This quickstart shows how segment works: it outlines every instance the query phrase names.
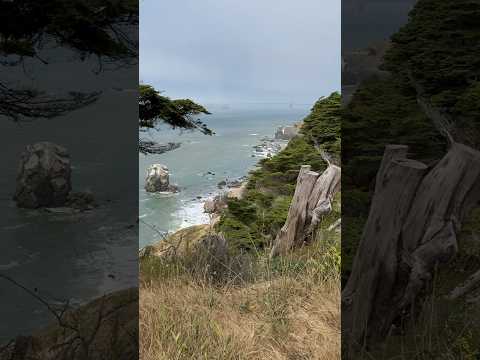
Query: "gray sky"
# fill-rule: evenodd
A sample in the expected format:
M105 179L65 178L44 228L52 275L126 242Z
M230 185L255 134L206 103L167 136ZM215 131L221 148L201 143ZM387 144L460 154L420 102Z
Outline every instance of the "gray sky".
M171 98L191 98L202 103L278 102L312 103L321 96L340 89L340 0L247 0L243 1L225 0L172 0L168 1L142 0L140 11L140 80L152 84Z

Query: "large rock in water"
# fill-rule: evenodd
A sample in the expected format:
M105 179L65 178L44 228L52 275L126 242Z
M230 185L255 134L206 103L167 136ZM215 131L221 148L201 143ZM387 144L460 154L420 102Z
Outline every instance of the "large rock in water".
M175 185L171 185L169 181L169 172L168 168L164 165L160 164L152 164L147 168L147 172L145 184L145 190L148 192L175 192L179 190Z
M51 207L63 206L67 202L68 195L71 190L71 171L70 158L67 150L63 147L50 142L40 142L27 146L22 154L18 170L16 185L16 191L14 197L18 207L28 208Z

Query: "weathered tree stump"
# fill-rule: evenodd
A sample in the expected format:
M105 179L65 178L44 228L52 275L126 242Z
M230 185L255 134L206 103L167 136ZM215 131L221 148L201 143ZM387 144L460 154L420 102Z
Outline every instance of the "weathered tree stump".
M308 165L302 165L298 176L296 188L285 224L277 235L269 257L286 254L290 249L303 243L306 237L318 224L322 216L330 212L332 208L331 201L340 188L341 168L331 163L321 175L315 172L309 170L312 168Z
M408 147L399 145L387 145L377 178L375 190L369 214L354 261L351 275L342 293L342 325L343 337L346 341L345 354L350 354L357 348L382 339L388 332L394 320L406 309L417 300L420 292L431 278L436 265L446 262L456 253L457 247L456 235L460 230L462 221L467 213L480 199L480 152L458 143L453 143L447 154L431 169L417 161L406 159Z

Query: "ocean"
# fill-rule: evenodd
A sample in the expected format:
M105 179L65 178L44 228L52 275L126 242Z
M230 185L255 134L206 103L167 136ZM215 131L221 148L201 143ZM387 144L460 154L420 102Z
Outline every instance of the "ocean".
M8 276L29 289L51 304L61 304L68 301L73 307L110 292L138 284L138 230L136 226L138 197L137 192L137 149L138 115L136 109L130 105L137 100L137 93L111 91L105 93L97 103L54 119L39 119L29 123L17 124L2 118L0 122L0 134L2 149L0 156L2 167L0 182L0 275ZM73 189L77 191L91 190L100 205L98 209L78 215L65 215L49 214L39 210L18 209L12 200L20 155L27 145L40 141L51 141L68 148L71 157ZM0 277L0 344L19 334L26 335L55 320L46 307L33 297L4 279ZM124 135L130 132L132 137L115 136L116 132Z
M264 137L274 138L275 130L280 126L290 125L303 119L309 113L310 105L296 105L291 107L287 104L244 104L224 106L205 105L212 114L201 118L215 133L212 137L197 132L172 130L163 126L157 131L140 134L144 137L160 142L181 142L181 147L163 154L153 155L139 155L139 190L140 248L158 241L164 233L170 233L182 228L196 224L209 223L208 215L203 212L203 204L206 199L214 196L220 191L217 186L220 181L228 179L232 180L247 175L252 170L261 158L252 156L254 152L253 146L259 144ZM165 195L146 193L144 186L147 166L157 163L166 165L170 172L170 182L180 187L179 193Z

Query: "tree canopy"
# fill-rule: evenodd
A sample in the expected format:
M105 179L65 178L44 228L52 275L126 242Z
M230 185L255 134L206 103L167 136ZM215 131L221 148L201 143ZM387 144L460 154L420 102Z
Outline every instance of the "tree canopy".
M151 85L139 84L139 128L142 129L156 128L160 123L164 123L174 128L178 128L190 130L198 130L204 134L209 135L213 135L213 131L208 128L203 122L194 117L203 114L210 114L207 109L189 99L179 99L173 100L163 95ZM139 145L139 151L146 154L155 152L155 144L140 138Z
M480 2L473 0L458 0L453 2L440 0L419 0L410 14L408 23L392 36L392 45L385 55L384 68L401 77L406 77L418 93L448 118L449 131L456 140L480 149Z

